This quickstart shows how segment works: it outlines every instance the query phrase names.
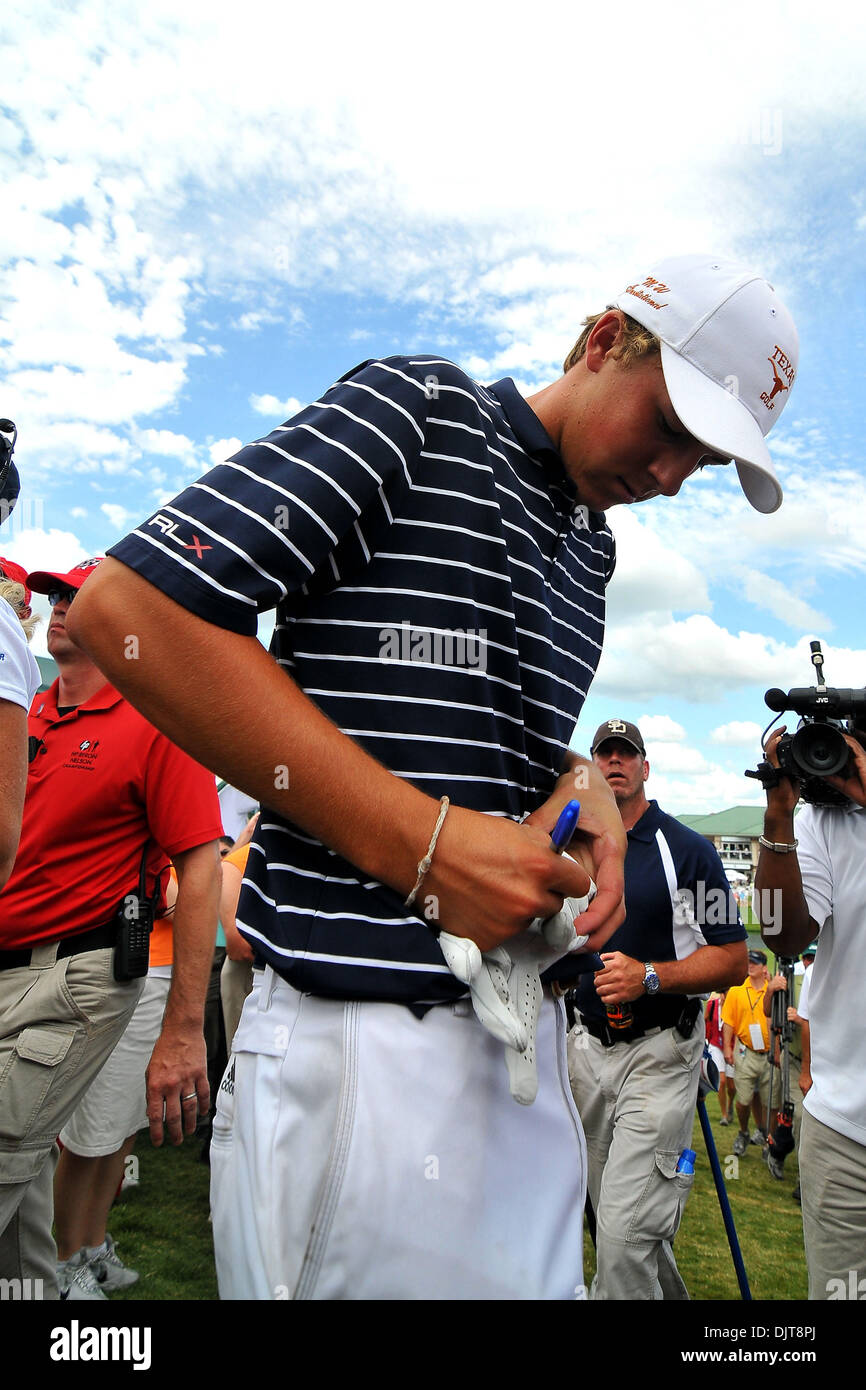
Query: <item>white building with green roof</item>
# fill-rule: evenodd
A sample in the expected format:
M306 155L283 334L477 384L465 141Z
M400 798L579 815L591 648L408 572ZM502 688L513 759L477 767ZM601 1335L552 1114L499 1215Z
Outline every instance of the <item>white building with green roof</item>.
M758 860L758 838L763 833L764 805L739 805L712 814L681 815L676 818L682 823L710 840L718 852L729 878L739 875L753 884Z

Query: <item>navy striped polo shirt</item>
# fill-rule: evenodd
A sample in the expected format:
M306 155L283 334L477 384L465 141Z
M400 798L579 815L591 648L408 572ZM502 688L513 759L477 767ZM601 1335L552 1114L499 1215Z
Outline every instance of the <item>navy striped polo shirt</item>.
M614 540L602 517L580 506L550 437L509 379L484 388L441 357L417 356L363 362L290 421L235 454L154 514L109 552L196 615L233 632L255 635L258 613L277 607L271 653L324 714L387 767L428 794L486 814L520 820L550 795L602 651L606 582L614 570ZM426 1003L456 998L466 990L449 972L419 902L409 911L395 890L370 879L300 828L263 806L238 907L238 926L260 956L299 990L330 996Z

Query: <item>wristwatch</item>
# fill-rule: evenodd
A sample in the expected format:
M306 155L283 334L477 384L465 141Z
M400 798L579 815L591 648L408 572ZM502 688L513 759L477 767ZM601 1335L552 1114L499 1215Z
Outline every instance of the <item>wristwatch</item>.
M645 968L644 985L645 992L650 995L656 994L660 988L660 980L651 962L644 963Z

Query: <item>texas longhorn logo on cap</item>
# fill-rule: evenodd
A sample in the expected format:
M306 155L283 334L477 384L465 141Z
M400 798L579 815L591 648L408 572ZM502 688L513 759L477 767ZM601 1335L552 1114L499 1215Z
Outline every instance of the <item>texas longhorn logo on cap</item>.
M790 360L777 343L774 347L773 357L768 357L773 373L774 383L769 395L765 390L761 395L760 399L769 410L775 409L774 399L778 393L789 390L794 381L795 373L794 367Z

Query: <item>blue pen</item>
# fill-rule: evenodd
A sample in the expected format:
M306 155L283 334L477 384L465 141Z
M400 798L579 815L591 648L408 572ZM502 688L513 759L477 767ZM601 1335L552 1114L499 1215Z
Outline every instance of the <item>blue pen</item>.
M570 841L576 828L580 812L580 804L578 800L572 799L566 805L561 813L551 834L552 847L557 854L562 853Z

